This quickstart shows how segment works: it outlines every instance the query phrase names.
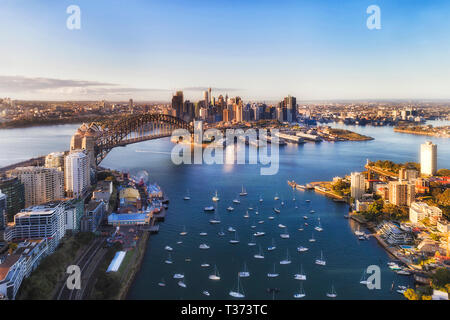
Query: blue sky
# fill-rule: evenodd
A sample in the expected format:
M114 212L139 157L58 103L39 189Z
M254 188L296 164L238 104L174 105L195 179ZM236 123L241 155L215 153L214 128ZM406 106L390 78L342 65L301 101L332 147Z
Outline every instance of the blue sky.
M187 0L181 1L107 0L35 0L0 0L0 96L28 99L104 99L128 100L170 99L172 92L178 89L185 89L187 98L198 100L202 98L201 89L212 86L216 94L240 95L247 100L277 100L289 94L294 95L300 100L325 99L422 99L450 99L450 2L443 0L426 1L404 0L375 1L357 0L340 1L310 0L281 1ZM81 30L67 30L66 25L66 8L73 3L81 8ZM369 30L366 26L367 6L377 4L381 10L381 30Z

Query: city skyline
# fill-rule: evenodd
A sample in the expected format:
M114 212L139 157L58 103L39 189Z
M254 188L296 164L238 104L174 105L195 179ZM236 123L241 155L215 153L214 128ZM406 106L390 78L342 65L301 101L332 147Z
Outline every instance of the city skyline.
M252 100L276 100L280 97L290 94L301 100L382 99L449 99L446 89L449 85L450 60L447 41L450 24L445 18L445 9L450 5L444 1L429 3L418 1L399 2L377 1L381 11L381 30L369 30L366 25L368 7L374 3L370 1L349 1L342 5L327 1L285 1L274 3L265 1L240 3L235 1L224 3L197 1L186 3L174 1L169 4L161 1L146 2L140 1L130 4L125 8L118 3L77 1L81 11L81 30L66 29L67 7L74 3L62 1L55 5L46 0L36 4L20 1L4 1L3 9L0 13L0 36L6 49L0 53L0 95L29 100L127 100L132 97L135 101L146 100L169 101L174 91L183 90L187 99L199 100L204 89L210 86L217 92Z

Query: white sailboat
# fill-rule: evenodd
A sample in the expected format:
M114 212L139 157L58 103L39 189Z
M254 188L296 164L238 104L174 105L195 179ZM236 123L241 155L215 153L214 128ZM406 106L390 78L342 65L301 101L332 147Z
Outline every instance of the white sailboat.
M289 251L287 248L287 254L285 259L280 261L281 266L282 265L286 265L291 263L290 257L289 255Z
M166 247L165 245L165 250L168 251L173 251L173 248L167 245Z
M297 280L306 280L306 275L303 271L303 268L301 264L299 272L300 273L294 274L294 279Z
M236 228L235 230L234 228L230 226L230 228L229 226L227 230L229 231L227 232L236 232Z
M204 211L207 212L215 211L215 210L214 206L206 206L208 207L204 207Z
M274 212L278 214L281 212L279 209L275 208L273 208Z
M286 226L282 224L278 224L278 227L281 228L286 228Z
M288 229L286 228L283 229L285 230L284 233L280 234L280 237L283 239L289 239L290 237L288 231Z
M365 285L367 285L368 282L366 278L366 270L363 270L363 272L360 280L360 284Z
M165 261L166 264L172 264L173 262L171 258L171 255L169 251L167 259Z
M300 252L305 252L309 250L307 247L299 246L298 248L297 246L297 251Z
M315 260L315 264L323 266L327 265L326 264L326 262L323 256L323 252L321 250L321 254L320 258L319 258Z
M314 229L319 232L323 231L323 228L321 227L320 218L318 218L318 224Z
M238 237L238 233L236 231L235 233L235 238L230 240L229 241L230 244L236 244L240 242Z
M179 273L175 273L173 276L174 279L183 279L184 278L184 274Z
M269 251L272 251L276 249L275 241L272 237L272 245L266 249Z
M257 231L259 232L254 233L254 236L257 237L264 236L265 234L265 232Z
M233 200L233 203L238 204L240 204L240 200L236 198L236 199Z
M264 220L260 220L259 219L258 224L263 224L264 222Z
M186 283L182 280L181 279L178 283L178 287L179 286L183 288L186 288L187 287Z
M231 290L229 293L229 295L235 298L243 298L245 297L244 292L242 287L241 289L240 282L240 278L238 274L237 281L237 290L235 291Z
M214 281L220 280L220 275L218 271L216 264L214 267L214 273L210 275L209 274L209 279L212 280L216 280Z
M279 200L279 197L277 192L274 198L274 200Z
M210 246L204 243L199 245L199 249L205 250L210 248Z
M255 246L256 244L254 235L252 235L252 239L251 240L248 244L248 246Z
M315 213L315 210L310 210L311 215L312 214Z
M243 185L242 184L242 189L239 195L242 196L247 196L248 193L246 191Z
M216 189L215 194L212 198L212 201L215 202L220 201L220 198L219 198L217 190Z
M243 217L245 218L249 218L249 214L247 210L246 213Z
M231 211L229 212L234 211L234 208L231 206L229 206L227 209L227 211Z
M187 235L186 226L183 226L183 231L178 234L182 236L183 236Z
M317 240L314 238L314 234L312 232L312 236L310 240L309 238L309 242L314 242Z
M331 286L331 291L325 295L328 297L331 298L336 298L337 296L336 292L334 288L334 285Z
M221 228L221 229L218 233L219 236L223 236L226 234L223 232L223 228Z
M269 220L273 220L275 217L272 215L268 217Z
M255 257L253 258L260 259L264 259L264 254L263 256L261 245L259 247L259 252L253 256Z
M184 195L184 200L190 200L191 198L189 194L189 190L187 190L187 192L185 196Z
M199 235L202 236L207 236L207 232L200 232Z
M238 273L239 277L243 278L248 277L250 276L250 272L248 271L246 263L244 261L244 266L243 270L245 270Z
M278 277L279 275L279 273L277 273L275 267L275 262L273 265L273 272L269 272L267 275L267 277L271 278Z
M210 295L209 291L205 290L201 293L206 296L210 296Z
M163 277L159 283L158 281L158 286L163 287L167 286L166 285L164 278Z
M202 268L206 268L210 267L210 264L208 263L202 263L201 266Z
M292 296L296 299L304 298L306 295L303 289L303 285L301 283L300 285L299 292L296 293Z
M259 202L263 202L263 200L262 196L260 196L259 201Z
M220 218L218 213L216 212L213 219L210 219L209 222L211 224L220 224L221 222Z

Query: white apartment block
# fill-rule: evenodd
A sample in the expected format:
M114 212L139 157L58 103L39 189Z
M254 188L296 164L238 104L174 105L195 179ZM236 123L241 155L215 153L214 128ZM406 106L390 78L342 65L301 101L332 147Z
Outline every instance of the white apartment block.
M436 173L437 167L437 145L436 145L429 141L428 141L421 145L420 154L421 174L428 175L433 175Z
M68 195L77 198L83 195L90 185L90 169L89 158L83 151L79 150L75 150L65 157L65 189Z
M30 166L28 167L18 167L11 171L11 175L17 176L24 185L25 193L25 206L27 207L57 200L64 198L64 173L54 168L34 167Z
M429 218L432 223L436 223L442 216L442 210L437 207L431 206L423 202L413 202L411 205L409 213L409 218L411 222L416 223L426 218Z
M351 197L352 197L356 200L361 199L362 196L365 192L365 178L363 173L359 172L352 172L351 175Z

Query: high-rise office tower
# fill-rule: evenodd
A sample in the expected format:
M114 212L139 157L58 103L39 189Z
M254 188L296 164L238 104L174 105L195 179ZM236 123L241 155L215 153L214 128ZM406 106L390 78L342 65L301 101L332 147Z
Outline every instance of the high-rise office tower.
M297 106L296 102L296 98L289 95L289 96L284 99L284 106L286 109L286 119L284 119L288 122L291 122L296 121L296 110Z
M208 101L210 105L214 105L212 93L212 91L211 87L209 88L208 89Z
M363 173L359 172L352 172L351 175L351 195L355 200L359 200L365 192L365 178Z
M24 185L25 195L25 206L27 207L61 199L64 198L64 173L58 169L41 167L34 167L30 166L28 167L18 167L11 171L11 176L17 176Z
M89 161L87 156L82 150L77 150L67 155L65 159L65 189L68 195L77 198L83 195L90 185L90 170Z
M12 221L14 215L20 211L25 208L25 193L24 186L20 180L16 177L0 177L0 189L6 196L6 205L7 221Z
M7 202L7 198L5 194L0 190L0 230L4 229L6 225L6 218Z
M176 117L181 118L183 117L183 91L177 91L175 95L173 95L172 100L172 107L176 112Z
M437 145L432 143L431 141L428 141L421 145L420 156L421 174L428 175L433 175L436 173L437 167Z

